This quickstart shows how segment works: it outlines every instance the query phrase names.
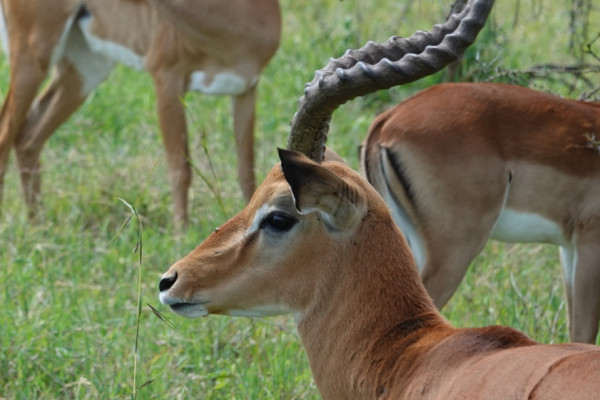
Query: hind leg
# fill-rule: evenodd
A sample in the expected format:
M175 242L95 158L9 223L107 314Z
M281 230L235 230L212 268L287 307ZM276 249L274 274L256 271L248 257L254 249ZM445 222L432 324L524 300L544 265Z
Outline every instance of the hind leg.
M41 84L47 75L47 64L41 63L34 53L20 43L11 43L11 51L21 53L11 57L11 77L9 89L0 113L0 201L3 194L3 181L7 166L10 151L18 137L26 120L28 112ZM49 62L50 54L42 59Z
M33 65L29 66L11 74L11 81L7 96L0 112L0 199L2 198L3 192L3 182L8 162L9 155L16 138L20 131L26 118L27 112L46 74L46 69Z
M595 226L585 226L578 236L576 246L576 262L574 266L572 298L570 314L570 329L571 341L596 344L600 321L600 253L599 249L600 243L600 223Z
M441 235L436 237L444 241L444 245L433 249L428 249L426 262L421 274L423 283L438 309L441 309L452 297L464 277L469 266L473 260L481 251L485 245L489 236L490 229L481 228L476 235L471 236L469 240L465 240L463 236L459 236L449 235L443 239Z
M20 135L15 142L15 146L21 181L26 203L29 208L31 218L36 215L40 205L41 178L40 173L40 156L43 146L55 130L82 104L90 90L96 87L108 74L112 67L111 63L105 65L104 73L97 75L92 81L87 73L87 80L78 68L77 61L72 62L64 58L58 63L48 87L40 97L35 101ZM95 56L90 52L89 56L92 60ZM102 65L102 59L96 65Z
M56 48L63 32L69 21L74 15L78 6L76 0L66 0L59 4L50 5L43 1L25 1L6 1L2 4L5 17L8 22L8 44L10 51L9 57L11 68L11 73L9 89L0 113L0 201L3 194L3 179L7 167L10 150L17 140L25 123L27 115L41 84L46 77Z
M22 187L27 205L30 211L30 217L34 217L39 209L41 184L40 169L40 155L44 144L52 134L82 103L90 92L98 86L108 75L112 69L114 63L106 58L91 51L78 27L74 26L66 37L63 57L57 61L49 85L40 97L36 99L28 114L24 125L19 135L15 140L15 146Z
M422 218L419 231L425 247L425 262L421 274L423 282L435 303L436 307L441 308L449 301L461 282L471 262L483 249L489 238L493 238L495 228L500 221L501 211L504 205L504 200L507 189L506 185L500 185L469 194L466 190L450 200L440 204L435 203L427 209L427 218ZM435 198L433 193L430 198Z
M433 207L428 210L429 219L423 221L421 230L426 251L425 265L421 272L423 283L434 301L436 307L441 308L449 301L461 282L471 262L482 250L489 238L493 237L494 228L498 224L503 204L503 188L497 188L496 193L496 201L482 202L483 196L478 195L455 197L453 201L446 202L442 207ZM487 204L486 207L474 207L473 204Z

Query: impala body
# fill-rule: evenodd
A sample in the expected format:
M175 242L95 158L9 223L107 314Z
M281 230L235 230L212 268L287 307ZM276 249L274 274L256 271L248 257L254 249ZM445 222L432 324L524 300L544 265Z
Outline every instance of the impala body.
M263 316L287 312L295 314L299 333L307 353L318 388L324 399L530 399L596 399L600 391L600 347L582 344L540 345L514 329L503 327L456 329L449 325L438 312L422 284L407 243L383 200L367 182L339 161L314 162L299 153L280 150L281 164L273 168L246 208L214 233L203 243L167 271L160 282L160 300L177 313L189 318L212 314Z
M406 236L415 257L425 285L437 306L442 307L452 296L471 262L490 238L510 242L536 242L559 245L567 295L571 337L573 341L595 343L600 319L600 140L600 104L562 99L552 95L516 86L497 84L440 84L423 91L379 116L372 124L362 148L361 161L363 173L391 207L392 214Z
M10 86L0 116L0 198L2 194L2 181L11 148L15 147L24 195L32 217L36 213L40 200L40 154L45 141L79 106L90 92L106 78L116 62L148 71L153 78L161 130L166 151L176 221L184 224L188 221L187 194L191 178L187 140L187 128L182 98L189 89L205 93L231 95L233 99L233 123L238 154L240 183L245 197L249 199L254 189L253 154L253 139L256 86L260 73L278 48L280 33L280 12L277 0L231 0L226 2L215 0L1 0L4 27L3 44L8 47L11 70ZM37 91L51 69L52 73L47 89L37 98Z

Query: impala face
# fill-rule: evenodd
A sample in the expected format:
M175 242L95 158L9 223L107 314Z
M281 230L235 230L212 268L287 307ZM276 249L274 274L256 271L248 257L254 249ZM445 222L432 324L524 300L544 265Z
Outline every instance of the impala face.
M199 317L210 313L249 316L276 315L293 311L291 305L278 303L272 287L273 281L273 268L282 268L277 262L283 253L292 250L290 240L301 227L300 221L304 218L295 208L290 188L285 181L279 167L275 167L264 184L260 188L248 208L220 227L203 243L183 259L173 265L160 281L160 300L171 307L174 312L186 317ZM257 197L261 199L261 203L256 202ZM266 187L267 182L275 181Z
M161 302L170 306L173 311L185 317L198 317L213 313L241 316L264 316L301 312L309 302L319 284L317 277L322 267L339 257L345 243L361 220L366 208L358 199L358 187L347 183L334 173L337 162L324 163L328 168L321 166L296 153L281 150L283 163L273 168L246 208L207 238L205 242L171 267L163 276L159 284Z

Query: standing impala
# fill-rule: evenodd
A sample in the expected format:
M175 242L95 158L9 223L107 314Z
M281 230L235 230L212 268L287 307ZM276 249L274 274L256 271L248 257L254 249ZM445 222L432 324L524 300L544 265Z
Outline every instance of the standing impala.
M406 236L414 255L426 288L438 307L442 307L452 296L471 262L490 238L511 242L546 242L560 246L568 306L571 341L595 343L599 325L600 311L600 140L600 104L568 100L521 87L498 84L444 84L425 90L381 115L372 123L369 134L362 147L361 161L364 175L391 207L394 218Z
M387 399L404 400L437 399L442 400L465 399L597 399L600 392L600 347L583 344L541 345L514 329L499 326L469 329L454 329L441 316L424 288L405 238L389 212L388 206L372 186L340 161L322 161L328 121L335 107L359 92L365 92L383 77L385 86L394 80L399 84L425 75L451 61L447 46L459 52L473 40L464 42L448 34L439 42L423 46L424 51L408 56L415 69L403 69L404 57L392 62L387 56L394 43L385 46L371 45L333 62L308 86L294 120L289 146L295 149L298 144L309 154L317 154L316 162L295 151L280 150L281 164L273 168L246 208L165 273L159 284L161 301L181 316L194 317L216 314L254 316L294 313L319 391L324 399ZM477 32L486 18L492 1L471 0L456 33ZM328 112L312 106L314 102L332 105ZM298 125L302 121L313 122L312 126Z
M40 153L46 140L79 106L90 92L106 78L116 62L149 71L154 81L160 125L166 152L176 222L187 223L188 190L191 178L188 152L186 119L182 99L188 90L233 96L233 123L238 155L239 180L244 195L248 200L254 191L253 139L256 87L260 73L278 48L280 33L280 12L277 0L29 0L2 0L1 5L8 37L4 42L8 45L11 69L10 86L0 116L0 199L10 148L15 147L23 191L32 216L36 213L40 200ZM51 68L53 72L47 89L36 99L39 87Z

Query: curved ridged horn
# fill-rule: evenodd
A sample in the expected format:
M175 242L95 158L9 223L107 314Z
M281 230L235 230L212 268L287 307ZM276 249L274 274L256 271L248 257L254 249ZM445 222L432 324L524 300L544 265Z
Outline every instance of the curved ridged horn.
M439 71L452 62L458 59L473 42L484 25L495 0L470 0L461 13L452 15L444 25L436 25L430 32L418 31L409 38L393 37L383 44L370 42L358 50L348 50L340 59L332 59L322 70L316 71L314 80L306 85L304 95L300 98L298 109L292 120L290 134L288 140L288 149L301 152L317 162L322 162L331 115L342 104L356 97L380 90L411 82Z

